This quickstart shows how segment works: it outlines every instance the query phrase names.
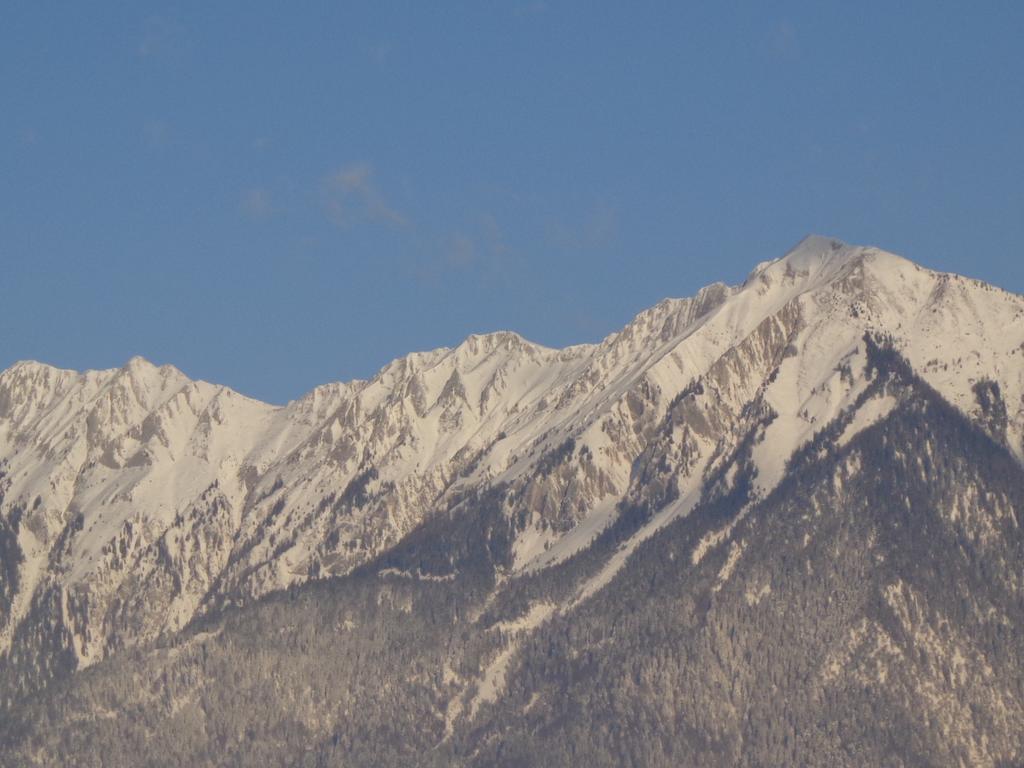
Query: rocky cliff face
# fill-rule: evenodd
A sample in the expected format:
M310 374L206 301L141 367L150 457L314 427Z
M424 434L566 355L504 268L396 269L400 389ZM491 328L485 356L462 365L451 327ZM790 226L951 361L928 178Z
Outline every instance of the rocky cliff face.
M391 363L371 380L327 385L284 407L269 406L137 358L115 371L76 373L24 362L0 374L0 689L15 721L26 697L77 682L76 670L98 663L101 677L126 659L143 659L133 675L153 675L152 648L180 643L188 659L199 627L217 626L223 617L271 611L280 590L344 584L378 602L329 621L382 627L439 600L454 612L441 622L448 653L415 663L446 671L424 687L442 706L436 738L452 760L474 732L492 746L512 734L524 745L531 713L569 704L509 671L540 664L538 642L561 644L550 632L569 632L565 661L611 653L600 624L616 625L639 579L668 579L687 619L674 630L692 638L692 658L721 645L708 627L717 605L731 595L721 626L748 637L757 605L831 616L823 586L857 593L857 601L813 649L819 689L900 678L894 708L927 693L948 739L941 755L983 762L1016 753L1007 729L1020 721L1020 692L998 686L998 669L978 639L996 625L1020 629L1019 495L977 464L981 454L1018 472L1024 451L1024 299L966 278L934 273L888 253L811 236L780 260L763 263L740 286L711 285L692 299L666 300L599 344L551 351L507 332L469 338L457 348L414 354ZM999 599L944 585L973 606L950 610L904 550L914 543L865 497L884 502L915 527L922 518L950 536L948 549L922 551L926 569L970 543L970 568L1002 569ZM743 732L743 692L733 691L719 725L689 723L709 750L721 731L723 761L743 738L791 748L797 736ZM983 442L979 456L965 455L952 436L928 436L924 423L934 411ZM888 580L859 591L842 579L862 579L871 563L838 556L847 545L877 555ZM337 702L330 696L309 710L309 739L327 738ZM815 540L804 567L823 576L813 590L791 570ZM840 522L855 512L878 520L849 534ZM639 575L653 552L669 558L660 574ZM495 719L517 696L526 697L509 725ZM750 668L750 685L767 683L776 672ZM891 468L885 498L872 482ZM961 709L987 720L964 727ZM858 448L869 434L877 441L868 453ZM643 591L644 605L668 599ZM974 693L958 700L958 679ZM583 640L569 627L588 626Z

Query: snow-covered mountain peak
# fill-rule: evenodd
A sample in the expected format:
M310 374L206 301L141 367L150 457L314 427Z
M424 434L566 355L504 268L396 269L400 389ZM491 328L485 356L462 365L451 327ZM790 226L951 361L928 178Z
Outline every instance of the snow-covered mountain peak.
M186 386L195 383L180 370L170 365L158 366L139 356L135 356L119 369L103 372L107 374L109 387L124 387L130 389L144 408L152 408L162 402L164 398Z
M848 273L866 259L879 255L902 261L906 260L872 247L850 245L835 238L812 234L800 241L782 257L761 262L750 273L744 283L745 287L760 278L762 283L788 282L798 282L810 287L829 282Z
M177 382L182 383L190 380L184 373L174 366L168 364L158 365L141 356L136 355L130 358L117 372L121 375L126 376L139 383L155 385L161 382Z
M811 233L806 236L785 254L779 261L789 262L797 269L800 262L816 261L842 251L848 251L858 246L851 246L836 238Z
M48 372L59 372L78 373L74 371L66 371L57 367L48 364L33 360L19 360L12 364L9 368L2 372L0 372L0 376L15 375L31 375L44 374Z
M0 373L0 419L9 419L12 424L30 418L41 409L46 408L52 401L87 377L75 371L67 370L34 361L20 361L6 370Z
M508 356L515 356L522 355L533 356L548 349L527 340L517 333L510 331L498 331L484 334L473 334L469 336L455 348L454 353L458 366L474 366L483 359L496 354Z
M751 458L759 471L758 487L765 492L784 475L786 458L865 391L864 332L884 331L931 384L966 414L980 414L1020 457L1024 420L1024 299L969 280L932 272L878 249L810 235L780 259L762 263L742 285L711 284L690 297L665 299L598 343L551 349L508 331L471 335L453 347L416 352L394 360L368 379L326 384L281 407L267 405L136 356L120 368L80 373L22 361L0 375L0 512L30 508L32 525L22 529L24 601L39 588L87 590L96 617L115 609L123 579L148 578L148 598L133 607L147 633L178 627L199 611L210 594L254 596L312 578L345 572L387 548L458 495L500 484L530 508L517 522L513 569L553 562L577 549L612 518L634 482L644 453L652 454L643 487L679 495L678 513L699 496L708 474L726 462L752 428L767 429ZM102 641L81 642L73 651L83 661L103 656ZM986 377L1000 386L980 399L975 386ZM12 631L30 605L18 603L6 626ZM93 638L109 630L83 621ZM673 467L672 474L652 484L661 467ZM751 420L772 412L768 427Z
M0 387L12 388L16 386L28 389L46 389L60 382L79 377L79 372L60 368L33 360L23 360L15 363L5 370L0 372Z
M755 275L765 281L784 280L802 282L809 286L829 281L848 269L864 255L865 249L858 246L850 246L836 239L817 235L808 235L781 258L770 262Z
M155 370L159 367L140 355L130 357L121 370L137 373L143 373Z

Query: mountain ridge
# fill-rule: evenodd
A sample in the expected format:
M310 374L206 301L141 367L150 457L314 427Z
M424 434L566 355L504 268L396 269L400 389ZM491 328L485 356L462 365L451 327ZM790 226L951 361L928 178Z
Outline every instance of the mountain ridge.
M885 418L893 404L881 396L860 402L867 389L865 332L887 332L927 382L1022 461L1024 443L1024 299L981 283L927 270L887 252L810 235L779 259L760 263L740 285L711 284L689 299L665 299L598 343L551 350L511 332L472 335L458 345L399 357L368 379L322 385L284 406L272 406L135 356L119 369L78 373L24 361L0 373L0 509L7 544L17 555L0 591L0 655L30 661L9 671L3 686L8 704L58 674L47 667L56 647L68 671L94 664L128 647L172 635L204 614L310 581L343 575L394 547L425 521L469 493L509 488L500 511L512 524L506 577L546 570L581 552L631 508L650 509L650 519L583 589L589 596L612 582L637 546L697 506L708 489L751 471L754 494L766 497L786 475L787 459L848 408L859 409L845 439Z
M318 385L295 399L282 404L271 403L245 394L225 385L214 384L202 379L191 379L172 363L158 364L141 355L133 355L121 367L78 370L56 366L34 359L17 360L0 373L4 375L20 370L44 370L56 374L84 377L142 370L154 370L182 376L197 384L209 384L232 392L241 397L274 408L282 408L309 397L322 388L349 387L369 382L403 361L429 361L438 356L483 344L505 341L533 348L539 351L573 354L602 346L617 338L623 331L613 331L598 342L583 342L561 347L550 347L533 341L510 329L471 333L453 347L442 346L427 350L410 352L387 363L370 377L331 381ZM706 294L745 287L768 270L782 266L797 271L809 271L812 266L823 266L830 258L842 268L861 261L867 256L879 257L923 269L908 259L872 246L852 246L836 238L815 234L808 234L782 256L757 263L741 284L733 286L717 281L700 288L694 296L686 298L666 297L651 307L640 311L624 328L629 328L649 314L667 313L687 302L699 302ZM967 282L1014 297L1021 295L979 279L952 272L928 271L941 278ZM840 259L832 258L838 253Z
M91 673L67 678L0 721L3 765L44 765L73 756L84 765L183 765L419 765L428 766L619 765L1012 765L1024 751L1021 658L1018 563L1024 544L1014 513L1024 512L1024 471L1011 453L918 377L886 338L862 339L867 386L854 404L795 455L783 482L762 499L750 483L757 472L742 449L718 472L694 510L647 538L607 584L581 600L571 597L659 506L623 511L592 547L546 571L510 579L502 573L500 487L428 518L396 547L346 575L269 595L247 607L206 616L177 637L101 662ZM882 396L896 400L888 413L843 442L862 405ZM710 394L696 386L678 400L688 413ZM750 412L753 436L772 415Z

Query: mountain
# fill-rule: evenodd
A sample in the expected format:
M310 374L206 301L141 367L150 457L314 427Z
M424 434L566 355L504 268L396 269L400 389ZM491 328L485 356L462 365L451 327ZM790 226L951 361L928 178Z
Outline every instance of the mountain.
M397 359L369 380L327 385L281 408L137 359L118 370L77 373L26 361L0 374L0 745L0 765L139 765L221 765L940 765L1013 765L1024 761L1024 538L1024 298L963 277L930 271L892 254L811 235L780 259L759 264L740 286L711 285L689 299L666 299L599 344L548 350L509 332L470 337L460 345Z

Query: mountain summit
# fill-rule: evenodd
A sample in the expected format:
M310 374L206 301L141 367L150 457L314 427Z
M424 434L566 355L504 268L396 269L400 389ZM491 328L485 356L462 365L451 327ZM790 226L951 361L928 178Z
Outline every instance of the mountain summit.
M15 765L35 765L73 754L80 764L131 765L133 742L163 740L168 765L219 764L217 749L243 763L293 764L300 744L314 764L622 764L955 764L1007 764L1024 758L1024 627L1020 570L1024 445L1024 298L963 277L934 272L885 251L811 235L781 258L760 263L740 286L710 285L690 299L666 299L599 343L551 350L509 332L472 336L459 345L396 359L369 380L327 384L280 408L133 357L122 369L78 373L22 361L0 374L0 708ZM247 715L242 707L280 694L280 703ZM143 682L140 692L118 688L124 675ZM241 659L259 659L264 668L236 671ZM63 689L69 703L40 715ZM766 690L786 690L775 712ZM402 730L398 747L382 721Z

